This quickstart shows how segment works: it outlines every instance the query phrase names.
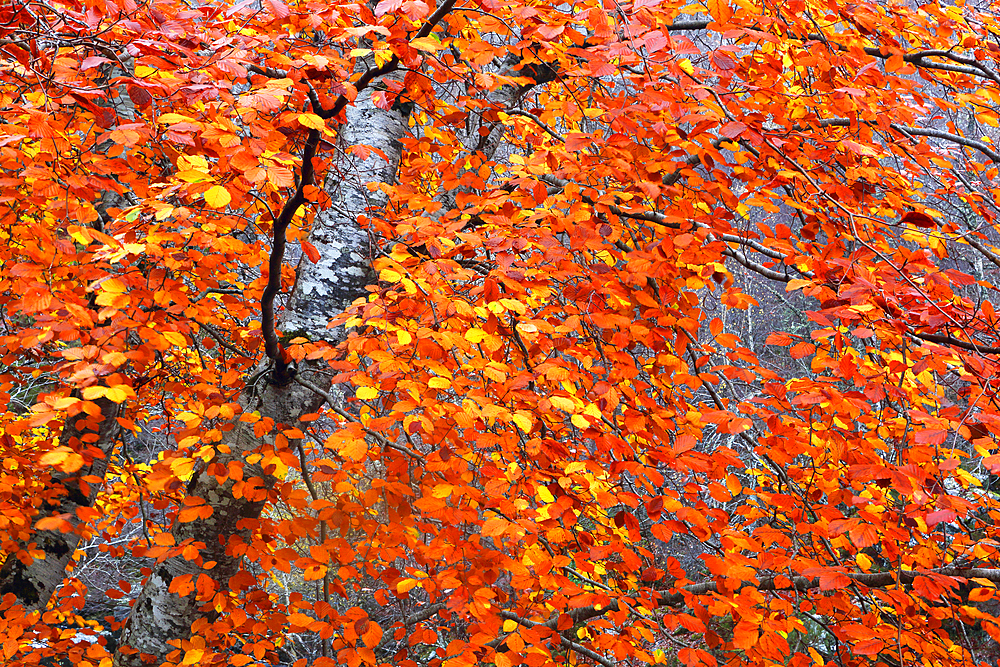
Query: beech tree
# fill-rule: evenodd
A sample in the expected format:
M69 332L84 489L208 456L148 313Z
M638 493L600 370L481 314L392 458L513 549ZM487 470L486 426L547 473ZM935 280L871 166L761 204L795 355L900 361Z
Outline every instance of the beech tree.
M1000 462L997 187L1000 23L989 3L801 0L605 1L383 0L369 3L88 0L7 2L0 11L0 309L2 342L0 444L0 647L5 665L477 665L941 665L996 664L1000 631L997 485ZM84 617L89 599L122 613ZM87 570L92 552L122 566Z

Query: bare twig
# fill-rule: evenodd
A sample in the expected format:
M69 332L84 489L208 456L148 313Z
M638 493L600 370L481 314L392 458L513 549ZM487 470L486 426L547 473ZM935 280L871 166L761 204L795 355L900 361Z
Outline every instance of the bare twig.
M422 461L423 457L418 453L409 448L390 441L380 434L368 428L357 418L339 407L336 402L330 394L308 381L297 375L293 379L295 382L309 389L314 392L325 400L331 410L346 420L359 424L362 428L364 432L385 448L389 448L406 454L418 461Z

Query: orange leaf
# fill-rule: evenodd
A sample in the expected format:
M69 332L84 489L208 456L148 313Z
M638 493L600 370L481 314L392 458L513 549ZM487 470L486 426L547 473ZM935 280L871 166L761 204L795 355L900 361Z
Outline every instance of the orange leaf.
M719 23L726 23L732 18L733 14L732 10L727 0L707 0L707 7L710 14L715 21Z
M313 244L308 241L302 240L300 243L303 254L305 254L312 263L316 263L320 260L321 256L317 248Z
M800 342L792 347L789 352L791 357L794 359L800 359L814 354L816 349L815 345L807 342Z

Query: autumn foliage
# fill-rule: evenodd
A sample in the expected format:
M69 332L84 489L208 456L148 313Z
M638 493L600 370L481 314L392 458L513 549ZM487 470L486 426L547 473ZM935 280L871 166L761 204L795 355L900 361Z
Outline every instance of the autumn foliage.
M352 4L321 1L13 0L0 6L0 634L2 664L379 666L552 665L994 665L999 658L1000 318L993 307L1000 256L996 203L1000 145L1000 22L989 3L809 0L605 1L388 0ZM341 308L309 307L349 278L358 284ZM358 242L335 244L328 236L356 226ZM158 624L159 646L130 639Z

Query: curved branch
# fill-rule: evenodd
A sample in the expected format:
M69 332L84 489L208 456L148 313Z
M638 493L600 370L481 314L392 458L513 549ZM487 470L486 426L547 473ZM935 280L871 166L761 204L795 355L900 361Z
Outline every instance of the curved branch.
M988 157L994 162L1000 164L1000 153L984 142L967 138L957 134L935 129L907 126L893 122L889 127L899 133L911 138L915 136L925 136L944 140L979 151ZM854 122L868 125L876 125L875 121L859 121L843 118L832 118L813 121L820 127L850 127ZM808 125L797 125L794 129L801 131L808 129Z
M1000 77L988 67L976 59L960 55L949 50L939 50L928 50L902 55L903 61L924 68L968 74L974 76L982 76L1000 84ZM865 53L884 60L892 56L886 49L877 47L865 47ZM947 63L929 62L923 60L929 57L938 57L953 61L960 65L951 65Z
M707 241L718 240L747 247L761 254L781 262L789 259L786 254L768 247L756 241L734 234L719 234L712 232ZM767 278L787 283L793 279L789 275L764 266L752 260L730 248L726 248L721 254L730 257L745 267ZM608 205L608 210L615 216L657 224L672 229L681 229L681 224L668 221L664 215L653 211L645 212L629 212L613 205ZM541 180L557 187L565 188L569 181L548 175L542 175ZM807 278L813 278L812 272L789 265L797 274ZM596 200L583 193L581 188L580 199L589 205L596 206ZM693 227L710 229L710 226L694 220Z
M984 142L967 138L956 134L944 131L931 129L905 126L893 123L889 126L902 134L921 136L926 136L946 140L967 147L972 148L982 153L988 157L995 163L1000 163L1000 154Z
M302 154L302 163L299 182L291 198L287 200L278 217L273 223L273 243L268 264L268 281L261 298L261 326L265 344L265 355L275 361L274 379L277 384L286 384L290 378L287 362L279 353L281 348L276 334L273 303L281 284L281 270L286 242L286 230L298 208L306 202L305 187L313 185L314 173L313 159L321 136L319 130L310 128Z

